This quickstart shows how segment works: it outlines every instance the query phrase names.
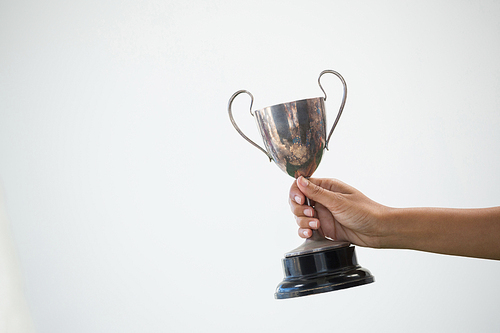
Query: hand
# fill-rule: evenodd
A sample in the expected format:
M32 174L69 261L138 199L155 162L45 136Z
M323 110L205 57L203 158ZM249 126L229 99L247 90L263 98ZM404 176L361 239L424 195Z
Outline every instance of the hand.
M356 245L380 248L412 249L436 253L500 260L500 207L468 209L446 208L390 208L376 203L351 186L334 179L306 179L300 176L293 184L290 190L290 206L299 226L299 235L305 239L313 235L311 230L320 228L326 237L341 241L348 241ZM314 208L306 205L306 197L313 201Z
M299 226L299 236L306 239L312 235L311 229L321 229L326 236L334 240L348 241L359 246L380 247L380 238L383 237L382 216L389 208L379 204L373 201L354 188L340 181L333 179L316 179L312 178L308 180L300 176L292 185L290 191L290 206ZM306 197L313 201L314 208L306 205Z

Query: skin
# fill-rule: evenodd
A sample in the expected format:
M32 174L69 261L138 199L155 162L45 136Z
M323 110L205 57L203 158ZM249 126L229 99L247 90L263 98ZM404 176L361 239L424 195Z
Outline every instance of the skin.
M370 199L354 188L336 179L303 178L299 177L291 186L289 197L290 206L299 227L299 237L306 238L312 236L312 229L320 229L328 237L335 240L348 241L356 245L377 248L410 249L445 254L500 260L500 207L473 209L435 208L393 208L382 205ZM314 208L306 205L306 197L311 200Z

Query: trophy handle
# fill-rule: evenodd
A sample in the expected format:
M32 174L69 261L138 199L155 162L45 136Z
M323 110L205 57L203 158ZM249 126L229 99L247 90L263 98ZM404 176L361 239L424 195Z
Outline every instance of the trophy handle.
M328 73L336 75L341 81L343 85L344 89L343 97L342 100L339 111L332 127L330 131L326 141L325 147L328 151L328 146L330 139L343 111L346 102L347 94L347 87L346 83L344 79L338 72L331 70L325 70L320 73L318 80L318 83L325 96L324 98L325 102L327 98L327 95L321 84L320 80L322 76L326 73Z
M232 114L232 109L231 107L234 100L239 94L244 93L248 94L251 98L250 109L250 113L253 117L254 115L252 111L253 99L254 101L253 95L249 92L245 90L239 90L231 96L231 97L228 104L228 111L231 122L234 127L241 136L250 143L261 151L272 161L272 157L268 152L253 141L250 139L240 130L235 121Z

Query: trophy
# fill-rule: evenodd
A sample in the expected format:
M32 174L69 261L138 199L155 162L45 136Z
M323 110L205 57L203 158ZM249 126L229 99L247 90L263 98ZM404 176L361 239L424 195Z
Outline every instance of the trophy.
M344 109L347 95L347 86L345 80L338 72L331 70L325 70L319 74L318 84L324 96L275 105L254 111L252 109L254 99L252 94L245 90L239 90L231 96L228 105L228 111L231 122L239 134L246 140L261 151L282 170L294 178L301 176L308 178L314 173L322 158L324 149L328 149L328 143ZM322 293L367 284L375 281L369 270L363 268L358 264L355 252L355 247L348 242L342 241L334 241L325 237L320 228L313 231L312 236L301 245L285 254L282 260L284 279L278 286L275 293L275 299L284 299ZM232 104L235 98L243 92L251 97L250 113L255 119L264 143L265 149L260 146L250 139L239 129L232 115ZM327 73L332 74L338 77L343 85L343 97L338 114L327 137L326 132L326 122L325 103L327 96L321 84L321 77ZM311 205L308 198L306 204Z

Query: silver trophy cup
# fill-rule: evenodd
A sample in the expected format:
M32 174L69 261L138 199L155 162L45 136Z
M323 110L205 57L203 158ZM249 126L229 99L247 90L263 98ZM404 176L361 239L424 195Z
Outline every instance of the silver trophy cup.
M254 96L246 90L239 90L231 96L228 105L228 111L230 119L234 127L243 138L263 152L269 159L274 161L284 172L295 178L302 176L309 178L317 168L322 158L324 150L328 148L328 143L344 109L347 95L347 86L345 80L338 72L331 70L325 70L319 74L318 84L325 96L301 100L276 105L252 111ZM320 229L313 231L313 235L300 246L293 250L286 253L283 262L285 278L276 290L275 297L281 299L308 295L352 287L373 282L373 277L370 272L358 265L353 246L348 242L334 241L325 237ZM246 136L237 125L232 114L232 104L235 98L242 93L248 94L251 98L250 113L255 119L264 143L265 149L260 146ZM321 84L321 77L327 73L333 74L339 78L343 85L343 98L336 118L328 135L326 135L326 120L325 103L327 96Z

